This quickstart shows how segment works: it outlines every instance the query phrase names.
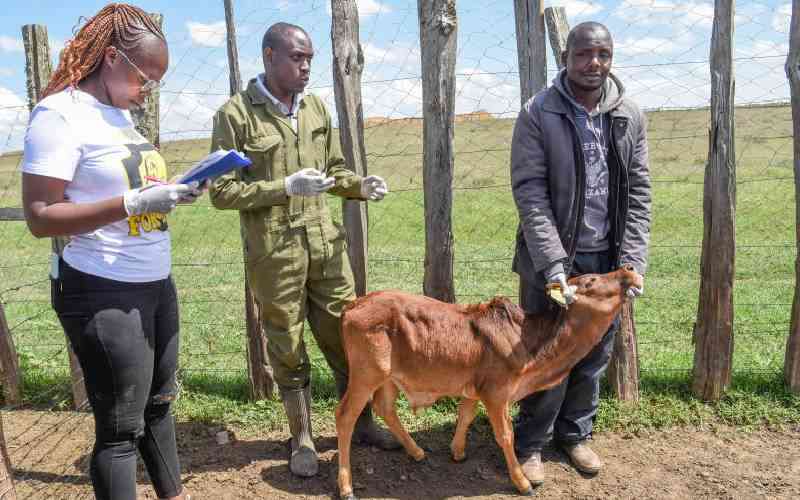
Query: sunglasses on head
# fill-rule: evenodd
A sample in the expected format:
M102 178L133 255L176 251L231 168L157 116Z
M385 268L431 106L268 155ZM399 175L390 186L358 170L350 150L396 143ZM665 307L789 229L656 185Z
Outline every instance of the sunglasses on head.
M131 67L137 71L140 79L143 82L141 86L141 91L145 93L149 93L162 87L163 86L163 82L150 79L147 76L139 67L135 65L127 55L121 50L115 47L115 49Z

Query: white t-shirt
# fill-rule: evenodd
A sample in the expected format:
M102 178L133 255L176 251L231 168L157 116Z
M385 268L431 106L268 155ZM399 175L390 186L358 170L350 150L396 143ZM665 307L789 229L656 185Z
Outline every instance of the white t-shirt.
M136 131L129 111L102 104L89 94L70 88L42 100L33 110L25 138L22 172L66 180L65 198L74 203L90 203L121 196L125 191L158 182L166 182L167 172L163 158L147 140ZM151 282L169 277L171 265L171 247L166 215L158 213L149 213L131 217L99 228L91 232L72 236L63 253L63 258L70 266L85 273L123 282Z

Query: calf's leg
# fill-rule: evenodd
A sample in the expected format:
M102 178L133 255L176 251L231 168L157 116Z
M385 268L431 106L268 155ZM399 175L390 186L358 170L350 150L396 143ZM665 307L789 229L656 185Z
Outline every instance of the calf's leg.
M496 441L503 451L512 481L522 495L533 495L533 491L529 480L525 477L514 451L514 439L513 430L509 416L509 405L508 401L503 401L483 400L493 429Z
M350 378L347 391L337 407L335 412L339 457L339 466L338 481L341 500L356 500L353 494L350 458L350 453L352 437L355 424L358 417L368 402L374 391L374 387L367 385L363 381Z
M459 462L463 461L466 457L465 451L466 441L466 437L468 429L475 417L477 406L477 400L464 398L459 402L457 424L451 446L452 457L454 461Z
M384 421L394 436L403 446L409 455L417 461L422 461L425 457L425 452L416 443L403 426L396 412L396 400L399 392L397 386L390 380L381 385L375 393L373 400L373 409Z

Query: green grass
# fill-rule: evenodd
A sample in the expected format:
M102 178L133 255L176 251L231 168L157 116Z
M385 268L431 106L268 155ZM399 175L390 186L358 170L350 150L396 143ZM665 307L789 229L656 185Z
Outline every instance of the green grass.
M605 391L598 419L598 429L637 429L678 425L800 423L800 398L785 391L781 374L794 282L795 203L792 166L791 115L788 106L737 109L737 239L734 377L731 389L722 401L710 405L695 400L688 390L694 350L691 339L698 295L704 165L707 157L708 110L658 112L648 115L654 198L651 256L644 297L635 304L642 380L642 403L635 407L616 401ZM180 293L182 336L181 369L182 396L176 408L180 418L263 429L283 426L279 403L269 401L249 402L245 357L242 259L237 213L215 211L205 199L190 207L181 207L169 218L173 236L174 274ZM456 247L455 279L459 302L474 302L498 294L516 297L518 279L510 270L517 219L508 184L508 158L513 119L458 123L456 127L456 156L453 224ZM383 203L369 204L370 226L369 288L421 291L424 255L424 217L421 184L421 125L409 122L380 125L366 130L370 172L385 176L393 193ZM0 270L0 292L20 355L27 400L38 407L68 406L69 392L63 334L50 308L46 276L49 241L32 239L22 223L0 223L0 248L4 257ZM321 355L311 340L316 418L330 426L335 391ZM0 206L19 206L18 154L0 158ZM166 143L162 149L169 163L177 172L205 153L207 140ZM453 401L443 401L415 418L405 419L414 429L453 421ZM338 200L329 200L338 214Z

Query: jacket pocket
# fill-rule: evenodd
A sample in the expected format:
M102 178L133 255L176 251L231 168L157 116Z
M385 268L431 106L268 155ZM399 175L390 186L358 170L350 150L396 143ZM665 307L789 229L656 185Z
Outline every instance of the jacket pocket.
M312 145L314 157L314 167L320 171L325 172L327 164L327 128L324 124L312 130Z
M285 176L282 144L284 139L279 135L269 135L265 136L258 136L250 138L244 145L244 154L254 163L251 167L246 169L242 169L242 179L246 181L255 181L262 180L271 181Z

